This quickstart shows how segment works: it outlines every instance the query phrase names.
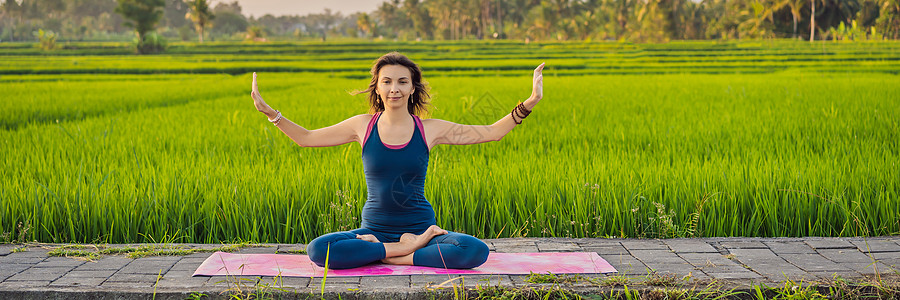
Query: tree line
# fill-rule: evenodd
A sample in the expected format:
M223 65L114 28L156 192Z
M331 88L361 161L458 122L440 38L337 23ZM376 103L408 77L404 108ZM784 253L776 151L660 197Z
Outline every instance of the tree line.
M639 42L659 42L690 39L757 39L761 38L834 39L900 39L900 0L397 0L383 1L375 11L345 15L328 10L303 16L281 16L265 15L257 18L245 16L238 2L214 2L207 0L4 0L0 6L0 41L34 41L39 31L53 32L61 40L128 40L134 38L140 43L148 39L193 40L229 40L277 38L282 39L327 39L335 37L377 38L407 40L515 39L528 41L569 40L621 40Z
M625 0L393 0L384 2L374 12L361 14L357 17L357 28L369 36L452 40L502 38L540 40L624 40L650 42L692 39L737 39L782 38L823 39L900 38L900 0Z

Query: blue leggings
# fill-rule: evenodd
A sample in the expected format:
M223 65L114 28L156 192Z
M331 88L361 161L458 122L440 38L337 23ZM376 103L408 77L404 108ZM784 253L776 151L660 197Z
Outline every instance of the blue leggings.
M401 234L383 233L364 228L354 230L329 233L315 238L307 247L307 252L311 260L320 267L324 267L327 254L329 268L336 269L354 268L384 259L386 255L383 243L398 242ZM470 235L448 231L447 234L436 236L424 247L414 252L413 259L414 265L441 268L464 269L473 268L481 265L487 260L489 249L484 242ZM377 243L356 239L356 235L373 234L381 243Z

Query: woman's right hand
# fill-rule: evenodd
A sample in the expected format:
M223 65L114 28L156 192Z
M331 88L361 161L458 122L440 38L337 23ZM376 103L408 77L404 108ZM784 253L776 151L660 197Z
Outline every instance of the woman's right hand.
M257 79L257 75L254 71L253 75L252 84L251 97L254 101L254 104L257 110L263 113L270 119L274 118L276 115L275 111L267 104L265 102L261 96L258 90Z

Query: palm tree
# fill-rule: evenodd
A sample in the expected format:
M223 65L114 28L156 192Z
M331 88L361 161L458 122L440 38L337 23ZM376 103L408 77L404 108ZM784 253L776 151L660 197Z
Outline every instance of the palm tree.
M740 37L761 38L769 36L771 32L769 30L772 26L772 6L767 5L762 2L757 0L757 1L746 3L747 5L738 11L738 16L739 20L738 29Z
M569 31L575 34L579 40L585 40L589 38L599 26L598 23L598 17L593 10L584 10L579 14L572 18L568 24L570 28Z
M793 25L793 38L798 38L797 32L799 19L800 19L800 10L806 0L778 0L772 5L771 10L772 12L776 12L788 6L792 17Z
M787 3L790 9L792 15L793 25L793 38L799 38L797 33L798 27L798 23L800 20L800 10L802 7L805 0L787 0Z
M615 28L616 39L622 39L626 34L628 30L628 25L629 17L633 15L632 12L636 6L635 1L625 0L611 0L613 4L614 16L615 21L617 25Z
M433 36L434 29L433 28L433 20L427 9L417 0L406 0L403 7L408 17L412 22L418 37L429 39Z
M334 13L329 8L325 8L323 12L315 14L310 14L309 16L313 23L314 28L318 29L321 35L321 42L326 42L328 33L335 26L342 17L340 12Z
M357 25L359 29L363 31L367 37L371 34L374 36L373 25L373 23L371 19L367 13L362 13L358 16L357 21Z
M4 20L10 20L9 24L12 29L11 36L10 34L11 40L15 40L16 36L16 26L19 23L18 18L21 7L15 0L6 0L2 5L2 15ZM6 26L7 24L2 24Z
M424 3L429 14L434 18L433 20L435 28L434 35L437 39L438 36L442 39L447 40L451 39L450 29L452 20L452 16L450 12L448 0L432 0Z
M876 21L876 26L881 32L884 37L895 39L900 38L900 1L896 0L880 0L879 5L881 9L880 15Z
M191 20L194 24L199 36L199 42L202 43L203 41L204 29L210 25L210 21L215 17L210 10L208 0L190 0L186 2L189 8L189 12L186 14L186 18Z
M409 21L407 16L402 10L401 5L399 0L393 0L391 1L386 1L381 4L374 13L384 28L386 29L387 33L396 37L401 37L401 32L407 30L410 26L411 21Z
M816 15L815 0L810 0L811 6L811 10L810 37L810 42L814 42L815 30L815 17Z
M550 7L546 6L542 3L542 5L539 5L532 8L528 15L528 19L530 19L530 24L526 31L529 36L535 40L541 40L550 37L554 26L553 21L554 14Z
M860 1L856 0L823 0L823 9L822 10L817 17L820 23L819 27L826 28L836 27L842 22L846 24L851 24L854 19L861 8Z
M636 19L641 29L634 33L638 39L645 41L662 42L668 41L670 37L670 29L672 25L669 18L665 5L664 0L649 0L642 4L637 12Z

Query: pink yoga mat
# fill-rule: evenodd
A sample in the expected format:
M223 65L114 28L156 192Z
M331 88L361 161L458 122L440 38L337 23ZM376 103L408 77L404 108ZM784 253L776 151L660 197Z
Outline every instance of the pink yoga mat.
M473 269L448 269L414 266L406 266L379 264L373 264L351 269L329 270L327 276L366 276L399 275L456 274L514 274L545 273L550 272L556 274L579 273L607 273L618 272L609 263L593 252L544 252L542 253L490 253L488 259L483 265ZM321 277L324 273L324 268L319 267L310 261L307 255L275 254L236 254L216 252L204 261L192 276L222 276L227 275L305 277Z

